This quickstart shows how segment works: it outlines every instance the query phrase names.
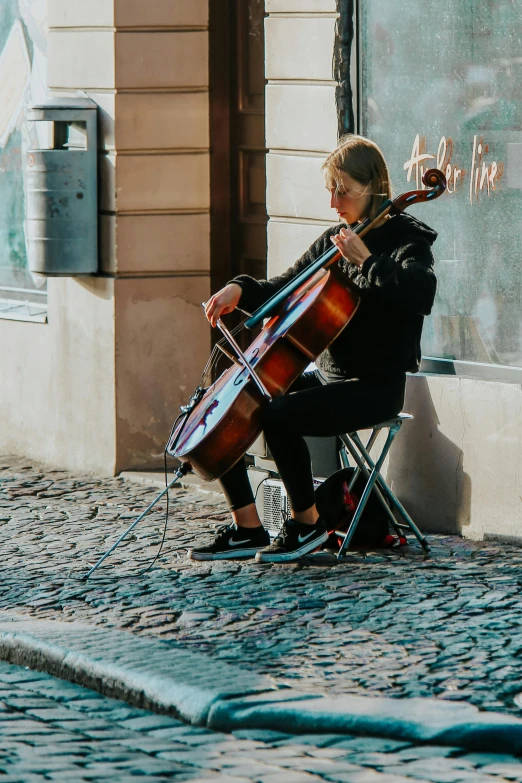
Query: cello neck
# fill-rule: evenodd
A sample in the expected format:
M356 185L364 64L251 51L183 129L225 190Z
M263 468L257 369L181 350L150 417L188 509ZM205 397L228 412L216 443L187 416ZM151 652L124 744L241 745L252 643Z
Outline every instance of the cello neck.
M297 276L290 281L286 285L259 308L255 312L244 324L246 328L251 329L273 314L275 309L295 291L317 272L322 268L326 268L340 259L341 255L334 246L313 262ZM367 219L354 228L354 232L362 237L371 230L379 226L387 218L392 206L392 202L388 200L382 204L375 218Z

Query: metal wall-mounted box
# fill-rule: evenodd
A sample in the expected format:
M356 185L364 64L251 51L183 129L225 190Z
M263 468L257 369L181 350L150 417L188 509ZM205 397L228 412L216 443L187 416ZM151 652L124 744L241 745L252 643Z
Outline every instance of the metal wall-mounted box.
M31 272L49 276L70 276L96 274L98 267L97 147L97 104L87 98L55 98L29 108L27 112L27 121L42 124L37 128L40 148L28 150L26 162L26 235L29 268Z

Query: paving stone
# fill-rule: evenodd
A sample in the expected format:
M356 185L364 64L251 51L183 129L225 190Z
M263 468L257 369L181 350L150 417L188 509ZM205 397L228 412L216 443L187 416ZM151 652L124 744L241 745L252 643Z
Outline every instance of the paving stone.
M167 716L159 715L145 715L147 716L126 719L119 722L121 726L136 731L148 731L154 728L162 728L179 727L183 725L180 721L174 719Z
M514 756L507 754L501 754L489 753L476 753L466 754L465 758L471 763L479 767L494 764L512 764L517 765L522 763L522 760Z
M458 754L462 754L462 749L457 747L445 746L435 746L431 745L421 746L410 746L406 748L398 750L396 755L400 758L401 761L414 760L427 757L432 758L454 756ZM474 760L475 754L468 754L464 757L474 763L479 764ZM488 758L488 754L476 754L477 758Z
M480 768L480 772L485 775L490 775L499 776L510 780L514 780L518 781L522 780L522 762L516 763L496 763L485 765Z
M274 742L289 739L290 735L285 733L264 729L238 729L232 733L240 739L258 740L262 742Z
M341 773L360 771L360 765L358 763L344 762L327 759L310 758L290 759L285 760L279 758L276 763L284 768L295 769L304 771L321 776L332 776Z
M212 776L199 777L195 778L191 777L189 778L192 783L251 783L251 779L243 777L233 777L226 775L214 775ZM135 779L130 783L136 783Z
M284 783L311 783L314 781L321 781L320 777L302 772L284 771L279 770L275 772L260 776L256 776L256 780L260 783Z
M148 734L151 737L162 739L168 739L175 742L184 742L185 738L192 737L190 738L202 737L204 742L209 738L218 735L205 728L184 725L180 726L149 729Z
M452 769L432 769L428 767L397 766L391 765L386 770L386 774L401 776L407 779L428 780L432 783L457 783L461 781L468 783L478 783L482 775L475 770Z
M310 745L319 748L324 748L353 739L348 735L320 733L315 734L299 734L299 745ZM279 746L283 746L287 744L294 744L296 736L292 735L287 737L283 740L277 740L275 744ZM378 742L385 742L385 740L378 740Z
M133 751L135 750L139 750L152 755L158 755L164 752L173 752L181 750L182 751L187 749L187 746L167 741L163 741L150 738L140 734L134 738L127 740L119 740L122 746L126 746Z
M50 745L55 746L61 743L71 743L71 733L60 732L53 728L46 730L45 726L38 734L26 734L20 735L24 743L35 746L43 746L47 747Z
M412 783L412 778L406 778L399 775L389 774L365 769L357 772L339 773L325 778L333 783ZM415 779L415 783L431 783L427 780Z
M348 749L354 752L380 752L384 753L391 752L399 752L404 749L411 747L410 743L375 737L364 737L342 738L336 735L337 739L334 745L335 748L341 748Z
M31 707L25 709L25 714L33 717L40 718L51 721L67 721L72 720L78 723L83 723L84 721L83 716L65 708L46 706L44 709Z
M231 767L229 760L219 756L219 754L208 756L202 753L198 750L172 750L159 752L158 757L175 763L179 763L191 767L214 770L218 770L224 767Z

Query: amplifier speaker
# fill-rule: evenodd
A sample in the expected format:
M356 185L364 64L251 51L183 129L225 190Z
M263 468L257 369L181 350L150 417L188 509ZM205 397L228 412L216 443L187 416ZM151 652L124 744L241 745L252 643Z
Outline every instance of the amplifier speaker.
M260 436L249 453L254 466L249 469L250 479L256 499L256 504L260 518L271 536L275 536L280 529L284 516L291 514L291 506L284 486L277 473L277 467L273 461L262 436ZM314 480L317 486L326 478L341 467L339 457L340 441L335 437L322 438L306 437L306 441L310 451Z

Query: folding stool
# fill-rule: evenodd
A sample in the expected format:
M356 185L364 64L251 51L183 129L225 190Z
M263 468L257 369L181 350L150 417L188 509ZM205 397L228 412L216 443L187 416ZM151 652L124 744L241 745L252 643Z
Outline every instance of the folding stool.
M389 487L380 472L385 459L396 435L405 421L414 419L410 414L400 413L398 416L373 426L369 441L364 445L356 431L339 436L343 446L340 452L341 460L345 467L349 466L348 454L350 454L357 466L349 486L351 492L359 475L363 475L367 482L347 531L339 534L344 537L337 556L338 560L342 558L351 541L373 488L388 517L391 525L397 535L401 535L401 530L410 530L418 540L425 552L429 552L430 548L427 540L419 530L403 506ZM386 441L376 461L372 459L370 453L380 431L388 429ZM394 508L402 518L403 523L397 521L393 513Z

